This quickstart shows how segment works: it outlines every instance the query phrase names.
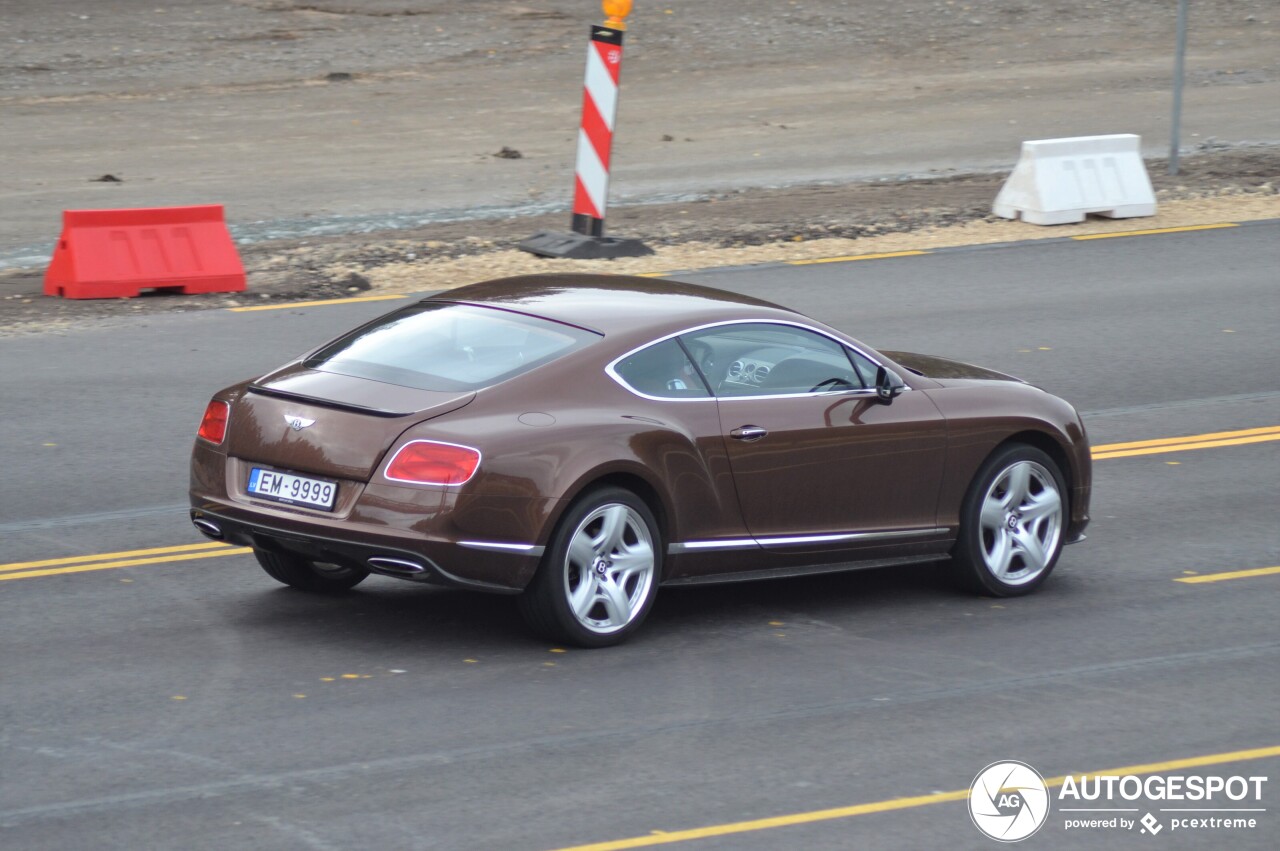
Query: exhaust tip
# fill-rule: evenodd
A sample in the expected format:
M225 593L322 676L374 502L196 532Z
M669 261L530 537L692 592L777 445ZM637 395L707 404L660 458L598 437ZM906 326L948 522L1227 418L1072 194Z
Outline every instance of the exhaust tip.
M223 538L223 533L220 527L215 523L205 518L197 517L192 519L193 524L204 534L212 538L219 539Z
M422 574L427 572L427 568L420 564L402 559L378 556L367 558L367 564L372 568L380 572L406 576L413 576Z

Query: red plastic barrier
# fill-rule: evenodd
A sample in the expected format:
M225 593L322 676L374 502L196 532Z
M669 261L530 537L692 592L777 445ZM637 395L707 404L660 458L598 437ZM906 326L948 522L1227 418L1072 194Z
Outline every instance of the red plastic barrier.
M69 210L63 212L63 230L44 278L44 294L77 299L137 297L142 289L176 289L183 293L238 292L246 289L246 276L237 250L226 227L221 204L181 207L105 210Z

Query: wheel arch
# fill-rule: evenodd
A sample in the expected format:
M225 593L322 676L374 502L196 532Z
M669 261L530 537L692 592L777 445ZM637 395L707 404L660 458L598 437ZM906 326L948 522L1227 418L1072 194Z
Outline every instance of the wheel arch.
M557 641L569 641L584 647L601 647L617 643L632 633L644 620L651 607L665 568L664 548L656 545L649 552L652 558L648 575L633 586L624 585L622 594L627 598L625 621L620 623L614 612L622 611L617 604L604 606L603 624L591 614L603 598L595 574L603 577L613 566L608 554L616 543L611 537L603 551L598 542L586 535L595 554L591 567L579 567L575 579L571 578L567 561L562 561L572 549L575 536L580 534L598 507L616 501L641 504L627 509L646 528L651 522L639 513L642 504L658 526L653 535L663 542L666 514L662 499L655 487L645 476L635 471L614 469L581 478L571 494L560 500L560 509L551 523L547 548L525 591L517 600L527 624L537 632ZM575 580L579 590L589 581L583 608L573 601Z
M585 485L580 494L599 487L616 486L636 494L647 506L653 514L659 526L659 530L663 537L664 543L669 540L669 522L665 500L656 487L645 478L636 473L627 471L617 471L604 474Z
M603 487L615 486L633 493L644 502L654 516L665 546L671 539L671 513L667 498L656 484L640 470L626 467L616 468L599 468L584 475L569 489L561 503L561 508L551 520L549 526L548 537L560 522L561 518L568 509L586 494Z
M998 597L1017 596L1033 591L1042 584L1056 566L1071 526L1071 510L1074 500L1072 489L1075 473L1070 462L1071 453L1050 434L1034 429L1024 429L1002 439L983 458L963 499L959 515L960 524L952 551L956 580L975 592ZM1062 484L1059 496L1057 537L1042 564L1037 567L1022 556L1022 572L1033 571L1024 579L1020 574L1009 580L1004 572L1012 567L1017 548L1002 549L1003 556L988 555L985 550L982 517L985 492L989 495L1001 475L1030 454L1032 449L1057 468ZM1016 511L1005 517L1011 528L1021 528L1021 515ZM1004 565L993 569L989 558L998 558ZM1035 531L1022 530L1023 534L1040 535L1038 520Z
M1045 432L1028 429L1009 436L992 449L983 463L997 452L1013 444L1022 444L1031 446L1042 451L1054 461L1065 481L1065 488L1067 492L1064 496L1069 497L1078 475L1073 466L1070 455L1058 440Z

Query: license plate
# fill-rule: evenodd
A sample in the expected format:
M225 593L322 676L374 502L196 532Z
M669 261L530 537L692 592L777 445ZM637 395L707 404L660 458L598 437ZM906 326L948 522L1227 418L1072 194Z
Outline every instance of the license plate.
M248 482L247 491L251 495L283 503L331 511L335 503L337 483L308 478L291 474L260 468L252 468Z

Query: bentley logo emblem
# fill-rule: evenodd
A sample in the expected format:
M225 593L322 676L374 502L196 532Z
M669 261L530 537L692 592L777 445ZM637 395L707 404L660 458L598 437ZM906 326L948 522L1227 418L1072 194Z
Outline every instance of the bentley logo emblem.
M285 419L290 428L297 432L314 424L316 420L307 418L285 414Z

